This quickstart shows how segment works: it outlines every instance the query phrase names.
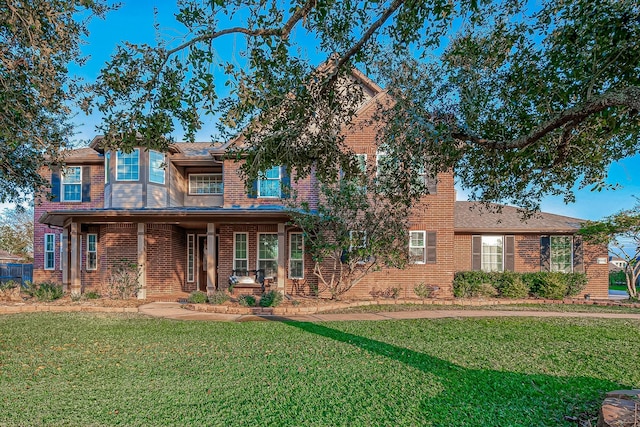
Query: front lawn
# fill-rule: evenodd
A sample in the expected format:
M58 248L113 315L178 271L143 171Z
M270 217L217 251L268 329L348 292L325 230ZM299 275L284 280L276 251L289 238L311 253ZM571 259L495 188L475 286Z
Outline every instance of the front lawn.
M0 426L50 425L317 425L550 426L577 425L564 417L595 413L605 391L640 386L640 322L625 320L564 319L456 319L329 323L284 323L267 321L240 323L186 322L152 319L136 315L36 314L0 316Z

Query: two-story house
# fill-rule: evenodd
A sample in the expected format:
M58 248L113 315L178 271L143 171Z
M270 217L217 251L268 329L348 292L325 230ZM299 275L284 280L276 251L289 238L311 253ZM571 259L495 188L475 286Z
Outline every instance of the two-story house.
M35 206L34 281L50 280L62 283L73 293L80 293L106 282L110 269L123 260L139 265L140 299L200 290L226 289L233 270L264 270L274 288L290 294L306 292L317 282L310 257L305 253L303 237L299 229L291 225L285 206L288 185L312 205L318 201L312 176L298 181L290 179L290 171L277 167L267 170L248 192L238 172L238 163L224 157L228 144L194 143L174 143L167 154L137 147L130 153L102 150L99 136L88 147L74 150L67 156L65 170L47 170L42 173L51 181L52 199L42 198ZM595 298L607 298L607 248L586 245L575 234L581 220L543 213L524 223L513 208L505 207L502 214L478 213L469 202L455 202L454 173L441 173L430 194L423 196L411 217L408 241L414 262L402 270L389 269L376 272L357 284L347 295L353 297L367 297L373 289L400 288L402 296L413 296L413 287L421 283L440 287L440 297L450 297L454 272L463 270L566 271L586 272L590 281L584 292ZM367 164L376 165L377 155L374 127L353 126L357 131L346 132L346 145ZM353 72L367 95L358 116L362 121L371 114L376 102L385 95L383 90L361 74Z

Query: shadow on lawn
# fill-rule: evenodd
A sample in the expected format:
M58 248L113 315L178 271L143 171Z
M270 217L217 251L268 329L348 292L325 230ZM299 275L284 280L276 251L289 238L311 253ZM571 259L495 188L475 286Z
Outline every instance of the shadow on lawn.
M434 376L443 391L433 396L425 396L421 404L421 410L432 425L491 425L498 426L579 425L566 420L565 416L578 417L583 420L596 416L605 392L623 387L619 384L607 380L585 377L562 377L540 374L527 374L486 369L468 369L433 356L383 342L333 329L316 323L286 321L288 325L308 332L354 346L375 354L383 356Z

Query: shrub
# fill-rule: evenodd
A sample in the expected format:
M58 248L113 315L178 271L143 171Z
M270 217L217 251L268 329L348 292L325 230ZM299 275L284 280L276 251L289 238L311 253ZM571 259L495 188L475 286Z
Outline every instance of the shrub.
M488 283L481 283L475 290L475 294L472 296L477 297L488 297L490 298L498 296L498 291L492 284Z
M108 297L112 299L127 299L135 297L140 288L139 280L139 273L138 265L125 259L122 259L114 264L114 265L110 270L110 274L107 283L106 289Z
M427 285L423 282L422 282L415 286L414 287L414 293L420 298L429 298L433 297L435 293L439 288L434 286L428 285Z
M465 271L455 273L453 284L453 292L455 297L462 298L467 298L479 296L481 292L486 295L488 289L480 289L482 284L491 284L491 274L483 271Z
M196 304L202 304L207 302L208 298L206 293L202 291L193 291L189 296L187 300L189 303Z
M224 303L230 299L230 297L226 292L222 291L214 291L208 296L208 300L210 304L217 305L223 304Z
M89 300L93 300L101 298L101 295L97 292L93 291L89 291L84 294L84 298Z
M0 282L0 291L2 291L14 289L20 285L16 282L12 280L9 280L5 282Z
M62 285L56 283L50 282L43 282L38 284L32 283L28 285L25 291L28 295L35 298L39 301L52 301L61 298L64 294Z
M542 272L540 273L531 273L531 292L535 297L550 299L562 299L567 295L568 287L565 273L558 273Z
M261 296L259 303L260 307L275 307L279 305L282 301L283 297L281 293L275 290L270 291L266 292Z
M255 297L251 295L243 294L238 297L238 302L241 306L248 307L254 307L256 304L256 299Z
M568 284L567 289L567 296L575 296L581 292L585 287L588 281L586 274L580 273L572 273L567 275Z
M521 275L513 272L503 272L497 279L497 283L496 287L501 297L514 299L525 298L529 295L529 288L522 279Z

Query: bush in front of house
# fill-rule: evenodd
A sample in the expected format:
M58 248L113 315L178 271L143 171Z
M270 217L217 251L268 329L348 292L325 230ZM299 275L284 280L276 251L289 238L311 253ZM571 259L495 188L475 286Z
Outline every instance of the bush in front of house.
M580 273L542 272L532 273L500 272L465 271L454 274L453 289L454 296L459 298L490 297L496 296L515 299L529 296L548 299L562 299L568 296L575 296L583 290L587 283L586 274Z
M252 307L256 306L256 299L253 295L243 294L238 297L238 302L241 306L248 307Z
M230 299L230 296L224 291L214 291L208 296L208 300L210 304L217 305L223 304L224 303Z
M503 272L503 273L496 275L496 287L500 297L511 299L519 299L528 297L530 289L529 288L522 279L520 274L513 272Z
M279 305L282 301L283 297L281 293L275 290L270 291L266 292L261 296L259 303L260 307L275 307Z
M208 297L206 293L202 291L192 291L187 299L188 302L192 304L202 304L207 302L208 301Z
M62 285L57 283L51 282L42 282L37 284L35 283L29 283L24 292L28 295L38 300L43 302L56 300L62 297L64 294Z

